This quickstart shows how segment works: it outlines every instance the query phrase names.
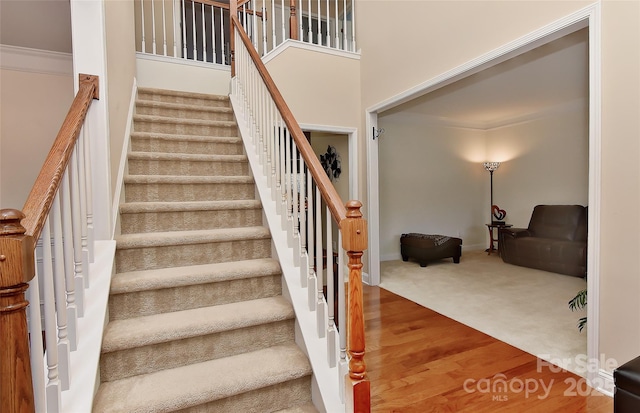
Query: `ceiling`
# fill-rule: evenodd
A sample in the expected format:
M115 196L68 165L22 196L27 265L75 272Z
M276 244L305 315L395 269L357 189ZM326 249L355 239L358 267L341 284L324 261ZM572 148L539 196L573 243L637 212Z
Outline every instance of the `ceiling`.
M487 129L504 125L543 111L572 104L584 104L588 99L588 27L575 32L412 100L380 114L384 116L400 112L414 114L437 121L460 126ZM71 53L71 24L69 0L0 0L0 43L9 45Z
M551 109L569 105L582 104L588 101L588 28L584 28L489 68L393 108L380 114L384 116L400 112L413 114L450 124L483 129L498 127Z

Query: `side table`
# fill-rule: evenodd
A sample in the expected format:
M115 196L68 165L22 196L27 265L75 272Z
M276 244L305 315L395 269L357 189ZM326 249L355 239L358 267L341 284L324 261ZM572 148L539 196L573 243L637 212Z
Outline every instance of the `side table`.
M513 226L510 224L500 224L493 223L485 225L489 228L488 229L490 237L490 244L489 248L485 250L489 255L493 252L500 252L499 237L499 232L500 228L508 228Z

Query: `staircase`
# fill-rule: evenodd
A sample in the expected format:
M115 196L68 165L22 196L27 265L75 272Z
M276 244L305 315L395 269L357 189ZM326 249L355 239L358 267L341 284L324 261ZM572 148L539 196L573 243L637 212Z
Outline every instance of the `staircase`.
M311 367L308 359L294 341L295 317L292 306L282 295L282 283L279 262L272 257L272 243L268 228L263 225L262 210L227 97L140 88L138 94L125 187L126 204L121 205L120 216L121 235L117 238L116 271L111 284L109 303L109 321L105 329L100 362L100 385L94 401L94 412L269 412L273 411L315 412L311 399Z

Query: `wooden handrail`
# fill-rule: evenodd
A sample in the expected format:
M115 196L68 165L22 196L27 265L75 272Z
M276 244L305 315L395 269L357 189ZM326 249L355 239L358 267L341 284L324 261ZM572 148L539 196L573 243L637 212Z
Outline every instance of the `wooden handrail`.
M346 208L342 203L341 199L322 167L316 155L297 122L262 61L258 53L253 46L246 32L243 29L238 32L244 44L264 82L273 100L281 115L320 191L335 221L339 224L346 218ZM237 16L231 15L232 27L237 27L242 28Z
M0 351L0 397L3 413L30 413L35 411L34 391L32 381L26 311L28 304L25 294L35 274L34 249L47 218L83 123L89 106L93 99L98 99L98 76L80 75L79 90L74 100L23 208L23 212L12 209L0 209L0 337L2 337L2 351Z
M367 249L368 238L366 221L362 216L361 210L362 204L355 200L349 201L345 206L321 165L316 155L266 68L248 36L242 27L235 13L231 13L231 73L235 76L235 40L234 32L236 28L243 43L297 146L333 218L341 229L343 237L342 248L347 252L349 273L348 312L348 334L349 374L345 384L346 406L348 410L365 413L370 411L370 383L366 377L365 352L365 341L362 284L362 252ZM230 6L233 11L237 0L231 0Z
M79 89L72 103L68 113L62 125L40 172L25 203L22 212L26 215L21 224L26 228L26 234L38 239L51 208L52 203L60 185L61 180L75 146L89 107L93 99L99 99L99 81L98 76L79 74Z

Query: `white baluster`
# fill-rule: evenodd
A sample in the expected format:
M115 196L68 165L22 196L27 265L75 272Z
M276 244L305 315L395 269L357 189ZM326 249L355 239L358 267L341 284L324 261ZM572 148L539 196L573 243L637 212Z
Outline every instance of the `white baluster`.
M192 22L193 54L193 60L196 61L198 60L197 47L197 38L195 10L196 6L195 2L192 0L191 2L192 8L191 6L192 12Z
M63 243L60 201L59 193L54 199L49 217L50 224L52 225L51 231L53 234L54 269L52 282L54 290L57 327L59 370L59 376L61 384L61 390L68 390L70 383L70 343L68 337L68 325L67 316L65 276Z
M165 3L166 0L162 0L162 10L163 30L163 52L164 56L167 56L167 45L166 24Z
M185 0L182 0L182 30L183 54L182 58L186 59L188 55L187 51L187 47L186 26L186 13Z
M299 180L300 189L299 194L299 201L300 209L299 220L300 218L299 229L300 234L299 238L300 244L300 251L301 283L303 288L307 288L307 270L308 264L306 260L308 256L307 252L306 213L307 206L306 197L306 170L304 162L304 158L300 155L299 166L301 173Z
M222 64L226 64L225 42L224 41L225 37L224 20L223 10L224 9L220 8L220 22L221 20L220 28L221 50L221 62ZM239 34L236 33L236 40L235 44L242 45L241 40ZM229 64L231 63L229 59Z
M335 299L334 292L336 287L334 283L334 275L333 242L332 227L333 223L330 210L327 205L326 212L326 241L327 271L326 275L327 291L328 326L327 335L327 346L328 363L330 367L335 367L337 363L337 334L334 317L335 317Z
M262 30L262 41L263 45L262 54L260 55L264 56L267 52L267 34L266 11L265 6L263 0L262 7L262 16L261 20ZM273 16L272 14L272 18L273 20Z
M314 207L313 184L311 172L308 170L307 177L307 200L308 204L307 211L307 231L308 235L307 240L307 250L309 258L308 282L309 304L311 311L315 311L316 307L315 300L316 302L317 287L314 266L314 240Z
M29 343L30 347L30 360L34 393L35 412L46 412L46 396L44 370L45 372L43 337L43 333L41 313L41 306L39 282L40 277L36 257L34 265L36 272L34 277L29 283L29 287L26 292L26 298L29 303L27 308L28 326L30 337Z
M307 17L308 25L308 37L307 42L309 43L313 43L312 23L311 18L312 11L311 6L311 0L308 0L308 13Z
M41 239L43 250L43 267L42 280L44 303L44 312L47 373L46 392L47 412L57 413L61 411L61 384L58 367L58 353L56 327L56 313L53 282L53 275L50 228L48 218L43 227Z
M339 26L339 11L338 0L335 0L335 21L334 25L335 37L335 42L334 47L336 48L340 48Z
M73 242L71 198L69 184L69 172L67 171L62 178L60 191L62 203L62 213L64 256L65 274L67 293L67 306L69 330L70 350L74 352L77 348L78 339L77 330L77 319L83 312L84 304L84 290L77 291L75 287L73 248Z
M202 28L203 50L203 61L207 63L207 39L206 24L205 19L206 15L205 11L205 7L204 3L201 4L202 22Z
M281 43L285 41L287 39L286 36L286 28L287 24L285 22L285 11L284 13L285 7L284 0L281 0L281 13L282 25L281 29L282 33ZM275 0L273 0L274 2L275 4ZM276 46L274 43L274 47Z
M155 5L154 7L155 2L156 1L152 0L151 3L152 24L152 51L155 56L156 52L156 35L155 16Z
M211 30L212 36L211 34L212 42L211 40L212 52L212 63L216 64L217 63L216 42L216 36L215 15L215 9L212 5L211 8ZM223 41L223 39L220 40Z
M142 53L146 53L145 31L145 27L144 6L144 0L140 0L141 14L141 51Z
M271 0L271 19L272 33L272 37L271 50L273 50L276 46L277 42L276 41L276 35L275 14L275 1L277 0Z
M177 52L177 39L178 33L176 24L177 20L176 9L176 1L172 1L172 22L173 44L173 57L178 57Z
M356 37L355 26L355 9L354 0L351 0L351 5L352 3L351 10L351 28L352 28L351 32L351 36L352 42L351 51L355 52L356 50L356 40L355 35Z
M318 337L322 338L326 336L325 301L323 291L323 260L322 237L322 219L321 210L322 200L320 190L316 184L315 212L316 232L316 250L316 271L317 293L317 319ZM328 265L328 256L327 258L327 267Z
M339 339L339 348L340 348L338 365L339 373L339 386L341 399L344 403L345 398L344 389L345 385L344 382L346 375L348 372L348 363L346 355L347 327L346 323L347 305L347 299L345 285L345 276L344 272L345 264L344 250L342 247L342 231L338 230L338 286L338 317Z
M326 0L326 46L329 47L331 46L330 25L330 21L329 12L330 14L329 5L329 0Z
M322 44L321 23L321 1L317 0L317 42L316 44L320 45Z
M86 179L86 169L84 154L84 143L82 138L77 141L77 154L80 197L81 225L81 234L82 256L83 274L85 282L85 289L90 286L89 261L88 236L87 218L87 195L86 190L87 186Z
M70 174L71 182L71 186L70 190L72 203L72 212L71 214L73 222L72 226L73 232L74 269L75 287L76 292L84 291L85 285L83 265L82 254L81 230L82 224L80 203L79 179L78 174L76 148L72 153L71 160L69 164L68 170ZM78 316L81 317L84 315L84 306L78 306Z
M90 128L85 126L83 129L83 133L82 137L84 148L84 164L90 166L85 168L84 177L85 175L86 205L86 215L87 237L87 246L89 254L89 262L94 263L94 249L95 233L93 221L93 197L92 182L91 155L90 142L91 142L89 130Z
M347 50L347 0L343 0L343 33L342 50Z

